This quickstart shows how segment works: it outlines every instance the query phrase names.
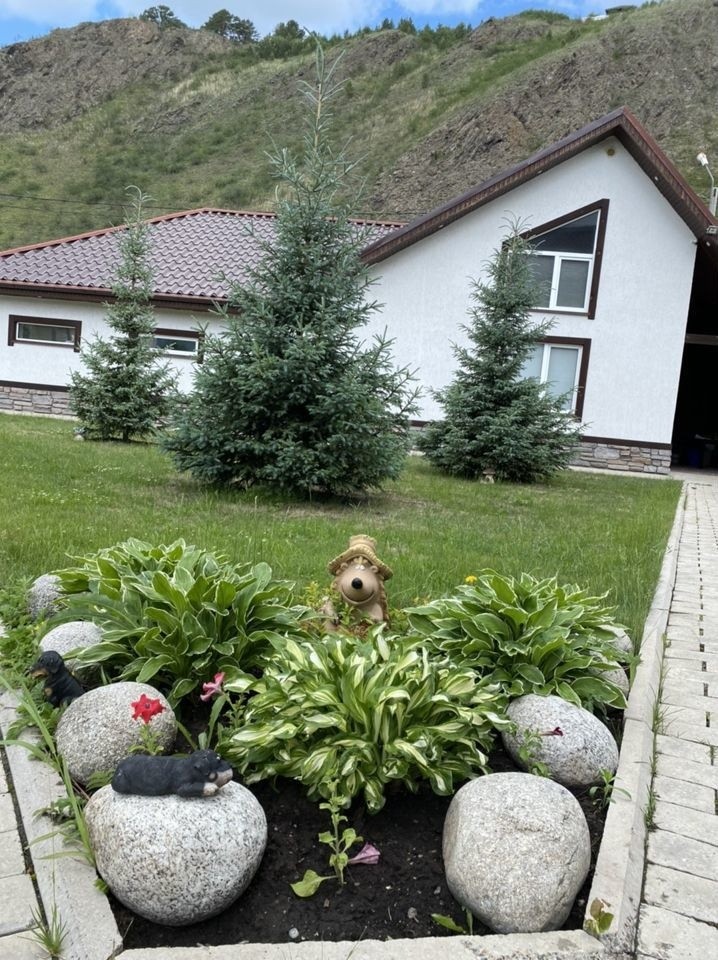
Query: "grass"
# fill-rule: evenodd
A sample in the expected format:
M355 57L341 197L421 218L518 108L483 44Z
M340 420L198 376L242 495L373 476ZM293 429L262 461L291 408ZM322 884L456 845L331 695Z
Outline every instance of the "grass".
M467 575L487 566L513 576L525 571L609 593L619 618L633 634L639 633L649 607L680 490L678 483L567 472L546 486L486 485L443 477L421 458L409 458L403 478L376 494L354 502L301 502L259 490L207 490L177 472L155 446L74 442L71 422L20 416L0 417L3 483L0 489L0 585L65 567L68 556L90 552L132 536L165 544L179 537L203 547L222 551L236 561L268 561L277 576L296 581L301 588L311 581L329 585L326 563L346 547L349 536L362 531L376 537L378 554L395 572L387 587L390 605L398 607L447 593Z

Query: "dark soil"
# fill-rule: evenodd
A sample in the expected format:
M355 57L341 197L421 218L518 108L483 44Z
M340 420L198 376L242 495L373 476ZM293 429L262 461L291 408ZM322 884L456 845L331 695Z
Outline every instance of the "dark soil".
M290 883L300 879L308 868L327 876L329 848L317 842L317 834L330 828L328 814L306 798L301 787L293 781L280 781L275 789L265 782L251 787L264 809L268 820L267 850L252 884L232 906L218 916L204 922L180 928L157 925L136 916L110 897L126 949L147 947L213 945L253 942L327 941L426 937L451 934L432 920L431 913L446 914L465 927L464 913L446 888L441 853L443 822L451 797L437 797L426 787L416 795L403 793L388 797L384 810L370 817L358 804L350 811L348 824L382 852L377 866L361 865L347 868L344 889L334 879L325 881L311 899L300 899L291 891ZM580 929L606 811L596 808L585 791L577 795L588 821L592 842L592 870L563 929ZM503 752L491 756L492 771L515 769ZM474 935L491 932L475 922Z

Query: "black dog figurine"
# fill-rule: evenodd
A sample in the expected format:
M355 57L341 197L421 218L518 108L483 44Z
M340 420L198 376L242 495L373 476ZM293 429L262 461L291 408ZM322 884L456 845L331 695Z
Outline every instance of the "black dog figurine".
M83 695L84 689L74 676L69 672L61 655L55 651L45 651L27 671L32 678L46 678L44 689L45 696L52 706L57 707L63 704L67 704Z
M111 784L117 793L147 796L177 795L181 797L208 797L217 793L219 789L232 779L233 769L212 750L199 750L186 757L172 757L133 755L122 760L117 766Z

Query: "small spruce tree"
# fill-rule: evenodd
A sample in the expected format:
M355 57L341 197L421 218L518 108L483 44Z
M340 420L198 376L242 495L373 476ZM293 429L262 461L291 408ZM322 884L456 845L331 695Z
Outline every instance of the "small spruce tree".
M175 379L166 363L161 362L159 352L152 345L155 323L151 304L152 280L149 262L149 230L143 219L143 207L147 199L136 187L130 187L132 198L127 214L127 225L119 241L120 258L111 288L115 299L107 305L106 321L113 334L107 339L97 336L80 352L85 371L71 374L70 405L89 439L125 441L145 437L153 431L157 422L168 416L175 397Z
M543 480L567 465L580 437L579 427L573 416L565 411L565 398L552 395L536 378L523 378L522 367L552 323L533 324L530 314L535 288L531 274L527 243L514 228L487 267L488 282L473 282L471 324L464 327L470 346L453 348L459 366L451 385L434 394L444 408L445 420L430 423L418 440L418 446L434 464L449 474L478 479L487 471L502 480L527 483Z
M234 288L230 310L225 312L226 334L206 338L202 363L195 375L195 388L164 442L177 466L205 482L259 484L307 495L315 492L345 494L376 487L400 474L409 440L408 418L415 396L410 372L392 366L389 341L382 337L363 345L356 332L377 306L366 298L369 281L359 255L366 238L347 220L347 206L337 198L352 167L342 152L335 154L327 141L328 103L340 87L333 79L336 63L328 69L318 45L316 86L303 85L309 113L301 160L280 149L270 159L284 195L278 195L274 240L263 247L263 257L247 285Z

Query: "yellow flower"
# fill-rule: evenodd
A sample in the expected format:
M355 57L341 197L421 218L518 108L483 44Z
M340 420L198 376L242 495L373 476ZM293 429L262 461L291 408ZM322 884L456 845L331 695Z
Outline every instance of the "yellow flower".
M470 585L476 583L477 581L477 577L473 575L469 575L465 577L465 583Z

